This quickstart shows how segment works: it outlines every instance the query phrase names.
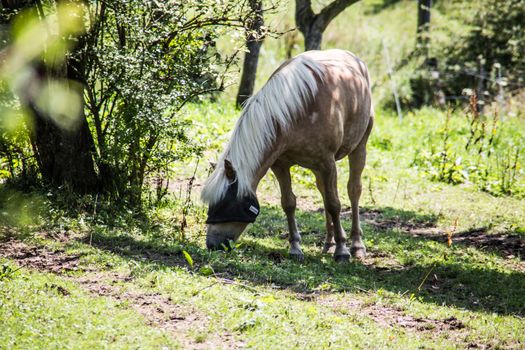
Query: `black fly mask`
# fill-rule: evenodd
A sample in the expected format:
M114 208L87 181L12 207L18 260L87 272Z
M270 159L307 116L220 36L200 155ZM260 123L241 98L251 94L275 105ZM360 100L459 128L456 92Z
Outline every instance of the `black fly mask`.
M208 212L207 224L212 224L230 222L240 222L253 223L257 218L260 209L259 204L255 196L246 196L240 199L237 198L237 193L238 185L237 179L229 184L227 191L223 199L222 199L217 203L209 207Z

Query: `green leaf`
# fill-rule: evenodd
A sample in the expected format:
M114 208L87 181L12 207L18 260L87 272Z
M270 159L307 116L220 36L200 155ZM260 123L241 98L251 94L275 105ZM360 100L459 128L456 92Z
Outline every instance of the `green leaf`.
M183 250L182 252L186 260L190 266L192 269L193 267L193 260L191 256L187 251Z

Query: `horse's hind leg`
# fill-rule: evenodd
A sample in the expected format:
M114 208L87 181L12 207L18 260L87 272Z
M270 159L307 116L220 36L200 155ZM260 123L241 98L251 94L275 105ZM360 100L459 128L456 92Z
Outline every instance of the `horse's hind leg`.
M323 198L325 209L331 219L334 235L336 245L334 255L335 260L339 262L345 262L349 260L350 254L346 245L346 235L341 225L340 216L341 206L337 189L337 170L335 161L333 158L326 161L318 171L324 191Z
M279 183L281 194L281 204L287 218L289 230L290 253L290 257L299 261L304 261L304 255L300 247L301 237L297 225L295 217L296 201L296 197L292 191L290 171L290 166L284 165L277 162L271 168Z
M330 214L325 210L326 235L326 236L322 252L325 253L333 253L333 247L335 246L334 235L334 230L332 218ZM319 191L323 197L324 201L324 196L325 190L323 181L321 176L319 172L315 171L314 172L316 180L316 184Z
M362 190L361 176L366 162L366 143L372 127L373 121L371 118L368 128L364 137L358 146L349 156L350 176L348 184L348 194L351 202L352 210L351 246L350 250L353 256L357 258L364 258L366 255L366 248L362 240L362 231L360 226L359 201Z

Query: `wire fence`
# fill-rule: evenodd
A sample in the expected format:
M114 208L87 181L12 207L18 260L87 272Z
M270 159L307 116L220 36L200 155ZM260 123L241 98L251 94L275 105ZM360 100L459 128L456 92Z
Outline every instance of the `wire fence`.
M448 101L469 100L472 94L476 94L478 102L478 109L482 114L487 101L496 101L499 105L501 116L501 121L506 113L506 102L510 96L525 90L525 82L523 77L525 77L525 69L521 69L517 68L512 70L512 77L519 77L514 80L504 74L505 71L503 66L497 63L493 65L490 72L485 71L485 65L480 61L476 70L470 67L455 67L453 70L441 71L435 67L429 67L429 71L431 78L434 82L435 89L434 93L440 96L443 105ZM395 79L395 73L390 60L389 51L385 41L383 39L382 43L385 62L387 66L387 75L390 82L390 87L395 101L397 113L400 120L402 120L403 116L398 89ZM458 80L465 76L470 77L473 81L475 88L464 88L461 94L449 95L445 95L446 87L442 82L447 81Z

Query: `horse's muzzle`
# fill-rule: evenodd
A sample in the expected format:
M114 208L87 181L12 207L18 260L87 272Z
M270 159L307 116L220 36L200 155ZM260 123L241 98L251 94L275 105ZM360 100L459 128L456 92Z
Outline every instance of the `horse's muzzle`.
M208 224L207 230L206 241L206 245L208 249L215 250L230 250L232 247L232 242L234 242L238 239L240 235L247 225L247 223L223 223L221 224Z
M229 250L231 243L234 239L223 238L215 236L212 236L208 235L206 239L206 245L208 249L213 250Z

